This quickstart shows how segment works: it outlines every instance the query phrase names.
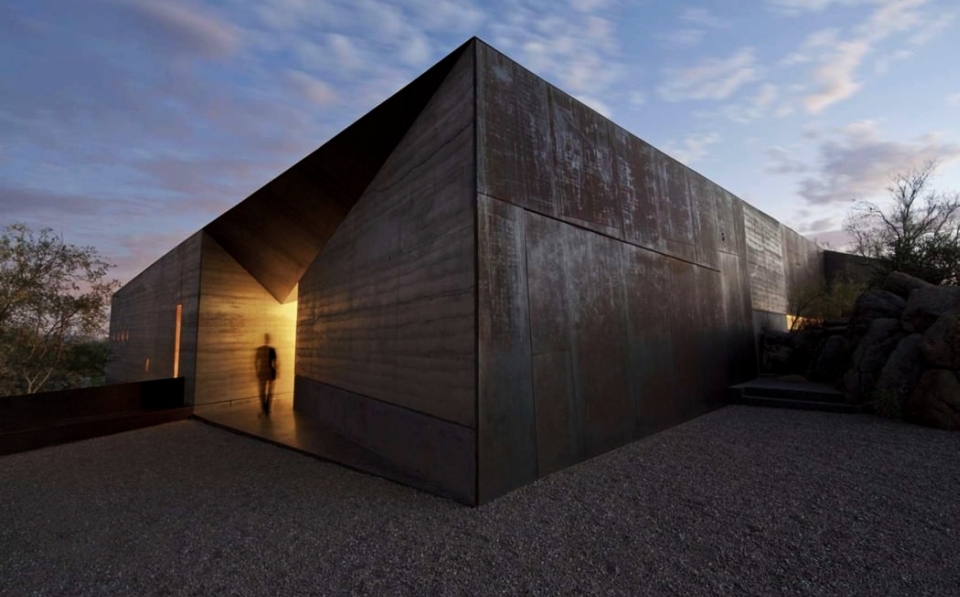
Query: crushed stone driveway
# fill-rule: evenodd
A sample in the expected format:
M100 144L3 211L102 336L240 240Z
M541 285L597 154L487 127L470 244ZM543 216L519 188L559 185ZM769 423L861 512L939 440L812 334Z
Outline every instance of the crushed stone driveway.
M960 596L960 434L892 422L870 415L850 415L730 406L551 476L482 507L471 508L191 420L0 458L0 595L132 596L137 595L725 595Z

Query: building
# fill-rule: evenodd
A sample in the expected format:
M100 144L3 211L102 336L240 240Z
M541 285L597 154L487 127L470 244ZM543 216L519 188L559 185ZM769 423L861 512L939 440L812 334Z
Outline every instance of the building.
M482 503L538 478L722 406L725 387L756 376L755 327L783 324L790 290L823 280L821 257L815 245L552 86L481 41L472 39L327 143L169 252L115 294L110 327L119 358L108 371L112 382L184 376L187 402L198 405L257 397L254 353L268 333L281 361L277 393L292 397L296 411L310 416L403 471L397 480L468 503Z

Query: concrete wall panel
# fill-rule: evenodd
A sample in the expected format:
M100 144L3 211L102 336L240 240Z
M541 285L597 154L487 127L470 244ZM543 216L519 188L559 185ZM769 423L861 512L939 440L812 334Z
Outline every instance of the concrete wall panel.
M179 374L186 378L185 397L187 403L192 403L194 392L194 376L197 354L197 336L199 305L202 234L198 232L172 250L120 289L112 298L110 329L111 346L114 357L106 369L107 383L135 382L173 377L174 367L177 304L181 304L181 321L179 355Z
M475 252L475 152L473 88L474 84L473 52L465 52L299 283L297 373L302 377L470 427L475 425L476 409Z
M295 406L297 411L313 417L357 447L356 453L344 454L341 459L345 464L425 490L470 504L476 503L476 443L475 430L305 378L296 377Z
M478 488L481 503L536 479L538 475L538 457L532 367L531 339L525 244L525 209L481 195L478 199L478 357L479 375L478 402Z

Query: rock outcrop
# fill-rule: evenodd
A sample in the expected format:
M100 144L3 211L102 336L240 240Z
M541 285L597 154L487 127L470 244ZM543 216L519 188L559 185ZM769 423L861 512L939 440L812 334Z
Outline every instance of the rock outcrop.
M918 385L910 397L907 407L907 419L918 424L949 430L960 430L960 381L956 372L939 369L934 369L924 373Z
M819 382L832 383L845 390L850 401L871 404L876 412L943 429L960 429L960 286L936 286L896 271L889 275L880 288L867 291L858 297L848 323L831 322L794 334L791 342L783 333L770 338L771 364L775 364L779 374L799 374Z
M923 340L920 346L923 356L929 364L935 367L954 370L960 370L960 308L944 314L932 325L926 331L923 336Z
M931 286L924 288L919 288L912 291L901 316L904 328L911 332L924 332L937 321L944 314L954 309L960 309L960 287L952 286Z

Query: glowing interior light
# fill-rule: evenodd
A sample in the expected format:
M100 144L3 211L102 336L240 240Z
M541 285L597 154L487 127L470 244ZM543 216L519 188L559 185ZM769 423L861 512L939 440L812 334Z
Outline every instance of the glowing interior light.
M173 370L173 377L175 378L179 377L179 364L180 352L181 330L182 304L177 304L176 307L175 332L174 347Z

